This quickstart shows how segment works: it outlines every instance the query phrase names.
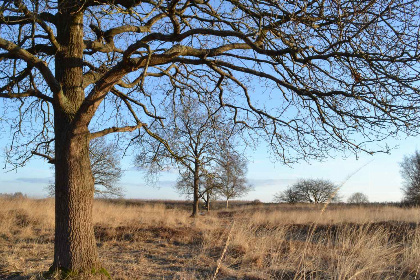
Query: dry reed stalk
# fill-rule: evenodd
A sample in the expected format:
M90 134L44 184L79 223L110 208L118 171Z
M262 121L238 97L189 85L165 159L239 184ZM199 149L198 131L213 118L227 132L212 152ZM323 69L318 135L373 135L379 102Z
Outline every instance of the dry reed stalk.
M232 224L231 228L227 237L227 239L222 253L217 263L217 267L213 276L212 280L215 280L219 271L220 267L222 263L222 261L227 250L232 233L234 227L235 221L233 221Z
M329 197L327 201L322 208L318 217L318 220L314 222L311 226L310 233L306 239L305 244L305 246L300 259L298 267L298 271L300 271L304 262L309 244L312 240L319 221L321 217L324 213L326 209L338 192L348 180L352 177L362 169L373 161L373 158L372 160L363 165L353 172L348 175L344 180L335 190ZM293 279L294 280L296 280L299 274L301 273L296 273Z

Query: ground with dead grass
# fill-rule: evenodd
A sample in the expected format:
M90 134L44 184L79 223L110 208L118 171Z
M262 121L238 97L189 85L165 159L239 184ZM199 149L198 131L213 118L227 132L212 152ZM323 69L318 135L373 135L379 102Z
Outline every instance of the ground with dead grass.
M99 253L104 264L114 279L213 279L217 270L216 279L419 279L420 261L420 209L383 206L330 206L323 212L321 207L310 205L248 205L227 210L216 210L194 219L189 218L189 212L183 207L169 206L162 203L115 203L104 201L96 201L94 207L95 231ZM0 279L42 279L42 272L48 270L53 258L54 203L52 199L41 200L25 199L0 199Z

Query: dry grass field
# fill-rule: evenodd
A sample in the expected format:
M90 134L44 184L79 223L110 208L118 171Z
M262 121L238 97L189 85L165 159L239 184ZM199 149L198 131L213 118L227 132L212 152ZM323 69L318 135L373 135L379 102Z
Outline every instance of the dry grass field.
M320 207L309 205L289 205L269 206L261 205L236 207L228 211L222 210L213 211L196 219L189 218L189 211L179 208L168 209L164 204L150 203L139 205L116 204L104 201L96 201L94 208L95 231L99 253L104 265L115 279L212 279L217 271L216 279L420 279L420 209L408 209L386 206L330 206L323 213ZM27 199L15 200L1 199L0 206L0 279L42 279L42 272L47 270L52 262L53 253L54 203L52 199L40 200Z

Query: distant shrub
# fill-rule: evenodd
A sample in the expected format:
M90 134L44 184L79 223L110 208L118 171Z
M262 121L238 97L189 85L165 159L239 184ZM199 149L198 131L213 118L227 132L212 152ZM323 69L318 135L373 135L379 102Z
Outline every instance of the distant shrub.
M259 205L263 203L258 199L256 199L252 201L253 206L254 205Z
M348 203L357 204L362 204L369 203L368 197L364 194L360 192L356 192L349 197L347 201Z
M0 193L0 198L11 199L22 199L27 198L27 195L20 192L16 192L12 194L6 193Z

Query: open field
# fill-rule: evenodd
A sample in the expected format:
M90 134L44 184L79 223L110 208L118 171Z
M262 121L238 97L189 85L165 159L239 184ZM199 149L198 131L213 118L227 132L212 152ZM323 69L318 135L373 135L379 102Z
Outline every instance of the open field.
M94 207L95 230L100 258L114 279L212 279L218 267L217 279L420 279L420 208L401 208L389 206L339 206L331 205L322 213L321 207L310 205L251 205L237 206L228 211L221 209L213 211L196 219L189 218L190 211L181 203L168 204L147 202L135 203L96 201ZM50 199L42 200L25 199L15 200L0 199L0 279L42 279L41 272L48 270L53 258L54 201Z

